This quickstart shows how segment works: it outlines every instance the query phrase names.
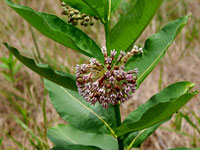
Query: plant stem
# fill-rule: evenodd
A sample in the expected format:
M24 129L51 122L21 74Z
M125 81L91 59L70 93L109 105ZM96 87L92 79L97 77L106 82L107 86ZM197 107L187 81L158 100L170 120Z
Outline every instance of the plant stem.
M121 118L120 109L120 105L116 105L114 106L115 108L115 113L116 119L117 127L121 125ZM119 150L124 150L123 142L120 138L120 137L117 138L118 142Z
M107 22L108 23L104 24L105 35L106 41L106 46L107 48L107 43L109 30L109 23Z

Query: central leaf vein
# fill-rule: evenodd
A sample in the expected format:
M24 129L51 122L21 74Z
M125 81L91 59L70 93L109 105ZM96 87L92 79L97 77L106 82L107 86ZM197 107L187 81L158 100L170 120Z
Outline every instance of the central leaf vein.
M101 118L98 114L91 109L87 107L87 106L82 103L77 99L73 96L66 90L62 87L61 87L64 91L66 93L71 97L73 97L71 98L77 102L86 109L93 114L101 121L105 124L110 131L112 135L116 138L117 137L115 133L112 128L108 125L108 123Z

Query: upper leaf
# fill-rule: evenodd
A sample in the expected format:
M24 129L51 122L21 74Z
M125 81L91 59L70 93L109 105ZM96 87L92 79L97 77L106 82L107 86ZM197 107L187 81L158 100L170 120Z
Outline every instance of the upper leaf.
M153 134L158 127L162 124L169 120L168 118L167 120L166 120L155 125L150 127L136 132L132 132L127 135L126 136L123 140L124 146L130 148L134 147L136 148L140 147L143 142L152 134Z
M122 0L111 0L111 14L112 14L116 11L120 4Z
M109 109L107 109L103 108L100 104L92 105L84 100L82 96L80 96L78 92L67 89L62 87L47 80L45 80L45 87L48 89L50 98L53 105L61 117L71 125L77 129L89 132L98 133L110 133L114 134L113 130L111 129L116 127L114 106L110 106Z
M94 57L100 60L101 61L103 61L103 54L102 54L100 49L98 46L92 39L79 29L70 24L67 23L61 19L54 15L43 13L38 12L28 7L14 4L11 0L6 0L7 4L12 8L22 17L29 23L39 31L48 37L68 47L78 51L90 57Z
M92 133L88 133L81 131L78 130L74 128L69 125L59 125L57 126L49 129L47 134L49 139L57 146L60 147L67 148L75 146L93 146L94 148L98 148L102 150L116 150L118 146L116 139L111 136L112 135L100 134Z
M118 52L122 50L127 51L129 47L131 47L133 44L141 34L148 24L153 17L155 13L163 2L163 0L137 0L137 2L133 1L134 5L128 13L120 19L120 20L113 28L109 34L108 39L108 49L109 51L113 49L117 50Z
M116 133L120 136L130 132L141 130L145 128L150 127L168 118L174 113L177 111L183 106L194 96L199 92L197 91L191 93L187 92L193 87L194 87L194 84L189 82L179 82L169 86L162 91L152 97L144 104L140 106L135 110L131 113L128 116L124 121L121 126L116 129Z
M144 48L144 52L143 55L139 55L131 58L126 65L126 70L130 70L134 68L138 68L139 71L138 76L137 82L138 86L139 86L152 70L153 70L160 60L164 55L168 48L174 40L176 36L184 26L187 23L188 19L189 16L185 16L171 22L166 25L157 33L151 36L146 40Z
M73 75L58 71L55 71L52 69L46 64L36 64L34 60L30 58L28 58L20 54L18 50L16 48L12 47L6 43L3 44L8 48L8 49L18 60L29 68L33 71L37 73L43 77L64 87L72 90L77 91L76 80L75 76L73 76Z

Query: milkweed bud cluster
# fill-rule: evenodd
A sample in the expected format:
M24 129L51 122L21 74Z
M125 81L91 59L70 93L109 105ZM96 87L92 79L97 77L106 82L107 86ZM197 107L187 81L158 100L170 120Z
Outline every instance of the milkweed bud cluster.
M87 27L88 25L93 26L94 24L93 18L94 19L98 20L98 18L96 17L90 16L80 12L77 10L71 7L61 0L62 11L61 14L67 16L68 20L68 23L71 23L73 25L78 25L80 23L81 26L83 26Z
M89 103L94 104L98 101L103 107L108 108L110 104L115 105L122 103L126 101L131 98L133 93L135 92L137 84L136 84L138 69L136 68L132 70L126 71L124 66L128 59L134 55L136 55L142 53L142 48L138 49L139 48L135 46L132 51L127 53L127 54L123 51L120 52L119 56L115 59L117 52L114 50L111 51L111 55L109 56L108 57L107 50L104 46L102 49L102 52L104 56L104 64L102 64L97 60L95 58L91 58L90 60L90 64L86 64L78 65L76 67L76 82L78 89L79 92L87 102L91 102Z

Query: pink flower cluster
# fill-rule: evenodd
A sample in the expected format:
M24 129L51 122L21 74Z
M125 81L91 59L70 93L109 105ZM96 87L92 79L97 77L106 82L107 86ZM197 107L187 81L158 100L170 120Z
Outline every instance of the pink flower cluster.
M125 52L121 51L117 59L115 59L117 52L114 50L111 51L111 56L108 56L107 51L108 50L104 47L102 48L102 52L104 55L104 64L102 64L95 59L96 58L91 58L90 60L90 64L86 64L78 65L76 67L76 74L78 91L83 97L86 101L91 103L92 104L96 104L94 103L99 102L103 107L108 108L109 104L116 105L124 102L131 98L136 89L137 84L136 86L137 75L138 69L136 68L133 70L128 71L124 71L124 66L130 57L142 53L142 48L138 49L139 48L135 45L132 51L131 51L126 54Z

